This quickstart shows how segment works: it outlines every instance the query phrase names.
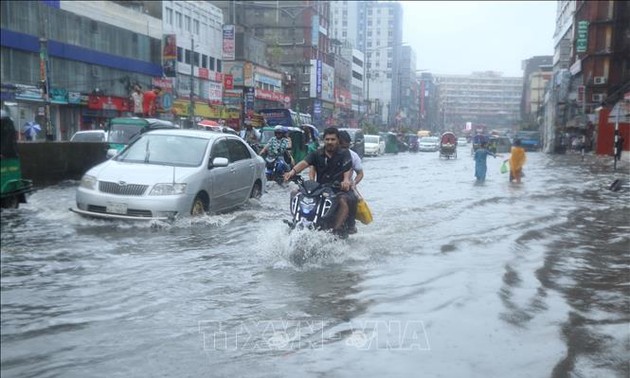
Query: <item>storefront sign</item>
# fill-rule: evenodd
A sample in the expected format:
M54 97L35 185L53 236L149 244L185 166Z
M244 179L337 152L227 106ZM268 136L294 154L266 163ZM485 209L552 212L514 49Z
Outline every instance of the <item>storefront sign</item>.
M81 100L82 96L81 93L77 92L68 92L68 103L71 104L81 104Z
M255 91L253 87L247 87L245 90L245 108L244 110L247 115L250 111L254 112Z
M233 76L228 74L224 74L223 76L224 80L223 79L224 89L228 90L232 90L234 86L233 80Z
M109 96L89 95L88 100L88 109L99 110L113 110L121 112L131 111L128 99L120 97Z
M243 68L243 85L249 87L253 87L254 85L253 71L253 67L252 63L244 63Z
M209 71L207 68L199 67L198 70L198 75L200 78L207 79L209 78Z
M588 33L589 21L583 20L577 23L577 29L576 48L576 52L582 53L587 51L588 43Z
M159 101L158 104L161 104L161 108L159 110L160 113L170 113L173 101L173 87L174 87L172 78L152 78L152 85L161 87L162 91L157 101Z
M60 88L51 88L50 91L49 100L50 98L51 103L60 104L68 104L68 92L66 89Z
M322 61L317 59L316 64L316 97L320 99L322 92Z
M350 91L344 88L336 88L335 91L335 105L342 108L350 109L352 105L351 99L351 95Z
M256 88L255 91L255 98L272 101L280 102L284 102L285 97L284 93L271 91L258 88Z
M321 61L318 61L321 66L321 85L320 98L325 101L333 102L335 101L334 88L334 68L326 64Z
M208 94L206 98L207 98L210 103L215 104L220 104L222 103L223 91L222 83L214 82L208 82Z
M223 65L223 73L232 76L233 80L233 86L244 86L243 67L243 62L225 62Z

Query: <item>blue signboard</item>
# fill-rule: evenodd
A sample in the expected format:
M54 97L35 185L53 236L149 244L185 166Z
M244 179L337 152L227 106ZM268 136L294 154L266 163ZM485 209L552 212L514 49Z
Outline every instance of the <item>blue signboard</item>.
M321 60L317 60L316 67L316 96L317 98L321 98L322 88L322 62Z

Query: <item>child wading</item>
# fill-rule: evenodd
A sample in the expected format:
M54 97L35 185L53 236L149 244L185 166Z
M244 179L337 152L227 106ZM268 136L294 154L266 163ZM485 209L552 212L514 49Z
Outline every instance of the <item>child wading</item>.
M481 143L481 147L476 150L474 154L475 166L475 176L477 181L481 182L485 181L487 170L487 163L486 163L488 155L492 156L496 158L495 154L487 149L487 143Z

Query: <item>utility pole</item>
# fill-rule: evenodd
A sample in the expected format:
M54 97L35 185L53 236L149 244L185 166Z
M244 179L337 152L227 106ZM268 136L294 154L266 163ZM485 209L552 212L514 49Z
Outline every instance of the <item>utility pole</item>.
M193 128L194 122L195 113L194 92L194 37L191 37L191 62L190 85L190 92L189 94L190 98L189 111L190 123L190 127Z
M48 56L47 45L48 41L46 37L39 38L40 46L40 84L45 105L44 108L44 125L47 141L53 141L54 137L51 120L50 119L50 96L49 92L50 88L49 81L49 71Z

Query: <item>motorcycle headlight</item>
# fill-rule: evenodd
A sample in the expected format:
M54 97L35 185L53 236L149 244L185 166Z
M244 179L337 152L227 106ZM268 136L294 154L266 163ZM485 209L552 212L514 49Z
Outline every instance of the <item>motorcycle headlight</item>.
M303 212L308 213L309 213L314 210L314 209L316 205L315 200L311 198L305 198L300 201L300 207Z
M159 184L155 184L149 195L171 195L184 194L186 189L186 184L180 183L163 183Z
M96 177L89 175L85 175L81 178L80 187L91 190L95 190L96 188L97 181Z

